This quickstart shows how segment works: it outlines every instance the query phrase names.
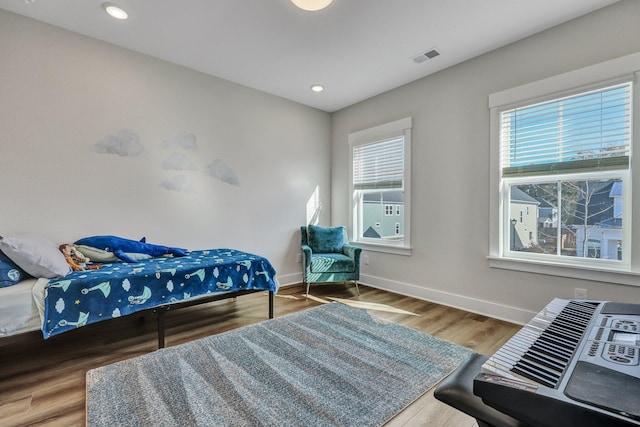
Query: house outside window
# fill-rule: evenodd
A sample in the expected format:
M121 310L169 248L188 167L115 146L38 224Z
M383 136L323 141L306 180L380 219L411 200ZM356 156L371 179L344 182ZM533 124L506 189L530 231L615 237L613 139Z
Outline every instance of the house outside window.
M558 262L568 265L590 265L600 262L621 266L628 265L631 233L623 218L626 206L631 206L630 193L624 191L630 179L632 120L632 81L627 81L579 91L549 100L526 103L513 108L503 108L498 112L499 120L501 211L499 224L502 237L501 257L531 260ZM533 212L537 214L523 216L523 212Z
M351 180L352 208L350 214L350 238L366 249L403 254L410 254L410 177L411 117L400 120L349 134L349 140L351 156Z

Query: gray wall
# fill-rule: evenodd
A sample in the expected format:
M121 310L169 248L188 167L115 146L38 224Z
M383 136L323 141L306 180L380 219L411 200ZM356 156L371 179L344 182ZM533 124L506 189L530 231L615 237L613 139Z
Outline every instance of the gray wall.
M640 301L639 288L488 268L487 258L489 243L489 114L486 97L491 93L640 50L640 2L628 0L345 109L332 115L0 10L0 153L1 201L0 236L28 231L38 232L60 243L95 234L114 234L135 238L145 235L150 242L194 248L231 247L265 255L274 263L283 284L302 280L295 254L299 252L298 226L315 214L307 210L319 189L320 224L348 224L348 133L409 116L413 116L413 152L412 257L369 252L370 264L362 266L363 282L403 293L523 322L553 297L572 297L574 287L588 288L590 298ZM97 153L96 142L103 147L126 142L119 132L126 129L144 150L137 156ZM197 149L187 147L195 138ZM205 173L213 163L213 175Z
M299 247L299 226L306 223L308 201L318 186L322 205L329 207L330 175L330 114L276 97L0 10L0 201L0 235L28 232L40 233L57 243L70 242L87 235L113 234L131 238L147 237L148 242L196 249L229 247L256 253L271 259L283 284L301 281L300 266L295 260ZM124 147L128 140L130 146L119 154L100 153L100 149ZM329 210L320 211L320 221L329 223Z
M640 1L628 0L543 32L347 108L332 115L332 188L331 223L347 225L349 218L348 133L409 116L413 117L412 150L412 256L368 252L370 263L362 266L362 281L379 287L517 321L525 322L554 297L573 298L575 287L588 289L590 298L640 302L640 288L490 268L486 258L489 252L489 114L488 94L640 51ZM634 197L640 201L640 189L635 189Z

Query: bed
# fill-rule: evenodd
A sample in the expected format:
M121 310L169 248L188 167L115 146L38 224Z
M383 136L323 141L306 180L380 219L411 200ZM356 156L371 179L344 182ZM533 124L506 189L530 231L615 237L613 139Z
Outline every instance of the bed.
M41 280L38 288L35 287L39 280L34 278L28 278L12 286L0 288L0 338L15 335L40 329L42 323L38 308L36 304L37 297L34 297L34 293L43 295L44 289L47 279Z
M260 256L233 249L211 249L191 252L183 257L156 257L132 263L118 262L102 264L99 270L76 271L54 279L37 279L29 278L9 287L0 288L0 337L41 329L45 339L87 325L126 315L155 313L158 321L158 347L164 347L164 314L169 310L237 296L255 292L269 291L268 317L273 318L273 299L278 287L275 271L268 260Z

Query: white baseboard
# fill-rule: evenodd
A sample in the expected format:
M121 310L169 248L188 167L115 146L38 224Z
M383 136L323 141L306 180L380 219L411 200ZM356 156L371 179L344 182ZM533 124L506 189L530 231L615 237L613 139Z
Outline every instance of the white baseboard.
M278 275L277 278L280 287L283 287L296 284L300 284L303 280L302 272L297 272L299 273L295 273L284 275Z
M457 294L450 293L412 284L400 282L368 275L361 275L359 283L375 288L423 300L440 304L510 322L523 325L529 322L537 313L488 301ZM284 287L299 284L303 281L302 272L277 276L280 287Z
M437 290L411 284L399 282L368 275L361 275L359 283L376 288L419 299L444 305L522 325L527 323L538 313L513 307L497 304L493 302Z

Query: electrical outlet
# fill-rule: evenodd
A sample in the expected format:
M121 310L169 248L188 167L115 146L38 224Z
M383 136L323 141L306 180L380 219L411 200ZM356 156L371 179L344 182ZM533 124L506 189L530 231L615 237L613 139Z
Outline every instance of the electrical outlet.
M297 263L301 263L302 261L302 255L301 253L297 253Z
M369 256L367 255L363 255L362 260L365 265L368 265L369 263Z
M574 298L579 299L587 299L588 297L588 291L587 289L579 288L575 288L574 291Z

